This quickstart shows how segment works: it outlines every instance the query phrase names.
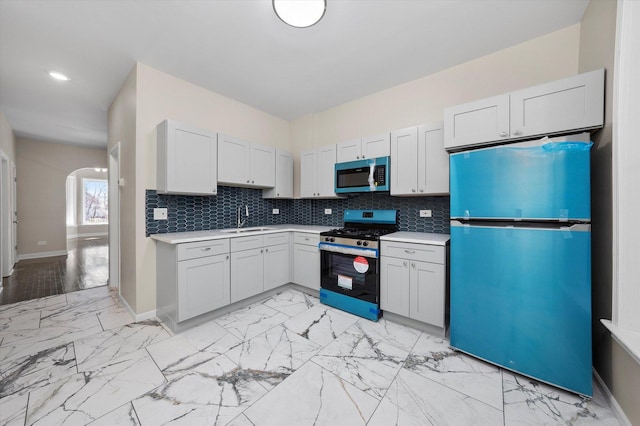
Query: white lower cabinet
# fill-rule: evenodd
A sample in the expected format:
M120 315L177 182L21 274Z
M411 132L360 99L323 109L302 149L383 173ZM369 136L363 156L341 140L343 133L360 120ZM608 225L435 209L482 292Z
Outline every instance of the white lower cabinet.
M231 303L253 296L264 291L264 282L263 271L264 267L263 248L254 249L231 253Z
M381 245L381 307L383 311L387 311L433 325L441 328L445 328L446 292L446 250L444 246L383 241Z
M184 321L215 309L228 305L230 301L229 239L176 244L158 243L157 248L157 309L158 317L174 328L178 322Z
M300 285L316 290L320 290L320 252L318 248L319 238L318 234L294 232L293 257L293 282Z
M278 233L235 238L231 240L231 303L247 298L290 282L290 269L289 232Z
M183 321L224 306L230 304L229 258L229 254L223 254L178 262L178 321Z

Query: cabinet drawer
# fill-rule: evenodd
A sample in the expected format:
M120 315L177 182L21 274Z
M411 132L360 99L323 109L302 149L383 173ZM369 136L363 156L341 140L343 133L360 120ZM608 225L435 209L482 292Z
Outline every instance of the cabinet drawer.
M263 235L264 239L264 246L269 246L289 243L290 239L290 232L281 232L283 233L267 234Z
M319 234L303 233L296 232L294 235L294 243L297 244L309 245L313 246L317 246L319 242Z
M263 235L255 235L251 236L246 236L242 237L232 238L230 244L231 252L235 252L263 247L264 243Z
M402 243L398 242L382 241L381 246L381 256L386 256L412 260L422 261L441 264L445 264L445 247L432 245L422 244Z
M221 239L219 240L215 240L178 244L177 256L179 261L193 259L227 253L229 252L229 239Z

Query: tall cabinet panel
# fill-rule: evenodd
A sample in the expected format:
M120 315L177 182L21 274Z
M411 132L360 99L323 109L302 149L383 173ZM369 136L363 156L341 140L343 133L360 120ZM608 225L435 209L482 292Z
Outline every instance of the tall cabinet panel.
M250 175L251 185L266 187L275 187L275 176L276 154L274 148L251 143L251 154Z
M336 158L336 146L333 145L318 148L318 172L317 191L320 197L335 197L335 178L334 178Z
M418 140L417 133L417 126L404 129L396 130L391 133L391 154L390 195L404 195L411 194L415 195L417 191L418 174L417 145Z
M221 183L245 185L250 183L250 166L251 146L250 142L244 141L232 136L223 134L218 134L218 179Z
M217 194L217 152L216 133L194 127L190 125L170 120L165 120L157 126L157 192L162 193L213 195Z
M317 190L317 162L318 155L317 150L307 151L301 152L300 157L300 196L303 198L311 198L316 196Z
M418 126L418 193L423 194L449 194L449 156L444 147L443 122L439 122L431 124Z
M329 145L301 153L301 164L300 181L301 197L306 198L337 198L335 191L334 174L336 159L336 145Z

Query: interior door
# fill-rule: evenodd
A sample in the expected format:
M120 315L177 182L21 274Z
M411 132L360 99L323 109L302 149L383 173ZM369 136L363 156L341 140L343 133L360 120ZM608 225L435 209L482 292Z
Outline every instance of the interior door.
M12 249L12 265L18 262L17 241L18 218L17 213L17 179L16 168L15 163L11 162L12 174L12 188L11 192L12 214L13 219L12 222L12 230L11 234L13 251Z

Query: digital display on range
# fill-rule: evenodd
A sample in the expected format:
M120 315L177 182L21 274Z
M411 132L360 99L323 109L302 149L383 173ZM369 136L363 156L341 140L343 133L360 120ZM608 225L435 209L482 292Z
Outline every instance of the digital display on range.
M366 211L362 213L362 217L365 218L373 218L373 212L371 211Z

